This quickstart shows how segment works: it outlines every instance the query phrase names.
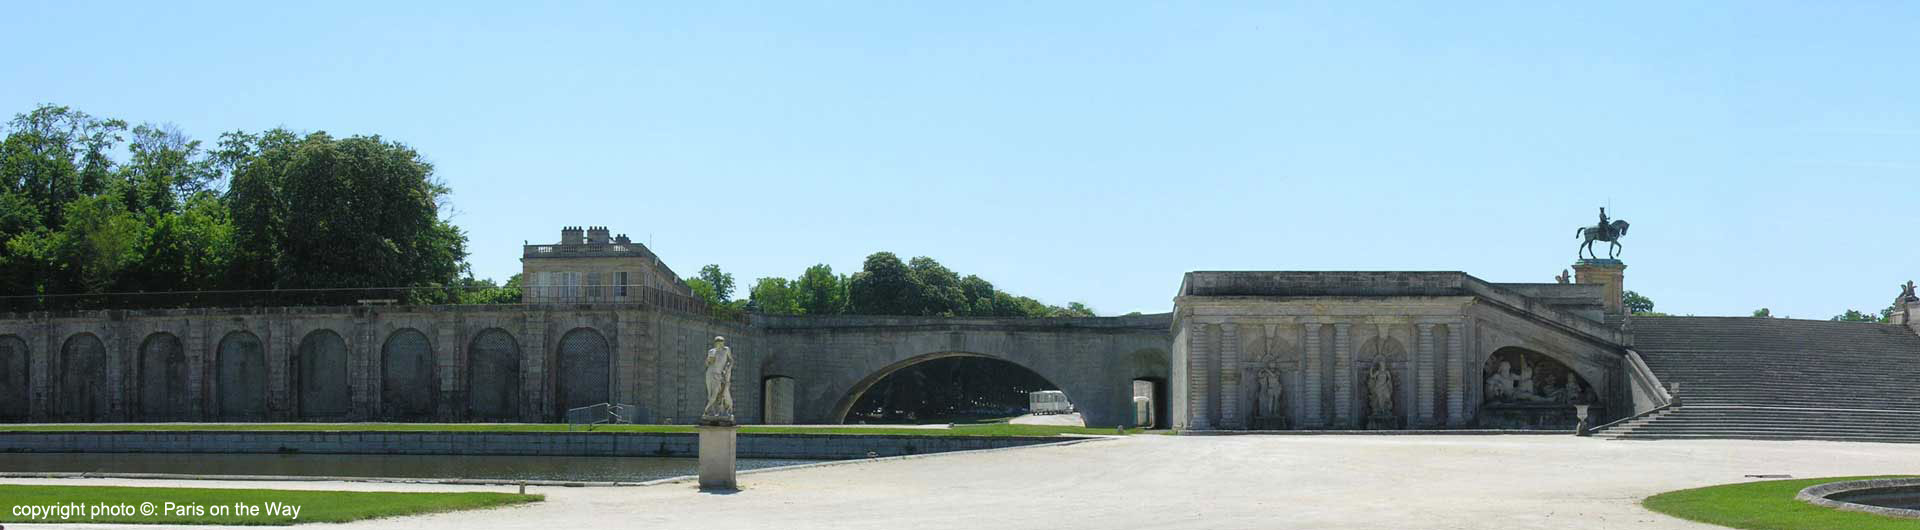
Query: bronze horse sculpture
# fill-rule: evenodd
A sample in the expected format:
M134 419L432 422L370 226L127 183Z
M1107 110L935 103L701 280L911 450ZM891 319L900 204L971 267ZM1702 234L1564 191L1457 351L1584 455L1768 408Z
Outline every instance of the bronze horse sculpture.
M1600 223L1594 226L1579 227L1576 231L1576 238L1584 238L1581 248L1585 255L1590 256L1594 259L1599 259L1593 251L1592 246L1595 241L1602 241L1610 243L1608 259L1615 259L1622 248L1619 239L1627 233L1629 225L1625 220L1613 220L1610 224L1606 219L1603 209Z

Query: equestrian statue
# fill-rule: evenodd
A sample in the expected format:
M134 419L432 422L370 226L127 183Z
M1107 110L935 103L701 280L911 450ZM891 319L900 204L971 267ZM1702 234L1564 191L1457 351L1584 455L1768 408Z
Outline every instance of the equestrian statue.
M1629 225L1625 220L1614 220L1610 222L1603 206L1600 211L1598 224L1593 226L1584 226L1576 229L1576 238L1584 238L1580 253L1595 259L1599 259L1593 251L1592 246L1595 241L1602 241L1610 243L1608 259L1615 259L1622 248L1619 239L1627 233Z

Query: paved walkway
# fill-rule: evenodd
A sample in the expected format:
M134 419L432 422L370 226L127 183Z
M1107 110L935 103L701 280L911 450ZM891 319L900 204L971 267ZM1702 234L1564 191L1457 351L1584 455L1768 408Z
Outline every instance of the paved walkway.
M1144 436L1066 446L939 456L742 475L744 491L729 495L702 494L686 483L636 488L533 488L550 499L541 505L362 522L347 528L434 529L496 528L550 530L561 528L733 529L954 528L1299 528L1498 529L1715 528L1672 519L1638 508L1638 499L1661 491L1745 480L1745 474L1790 474L1796 477L1874 474L1920 474L1920 446L1858 443L1726 441L1609 441L1561 436ZM3 482L166 485L428 491L509 489L405 484L78 480L7 480Z

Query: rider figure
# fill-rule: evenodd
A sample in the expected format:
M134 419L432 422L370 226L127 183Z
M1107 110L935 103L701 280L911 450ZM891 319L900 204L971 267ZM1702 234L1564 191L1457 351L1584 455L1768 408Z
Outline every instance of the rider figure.
M1609 224L1609 220L1604 207L1599 207L1599 228L1602 234L1607 233L1610 229Z

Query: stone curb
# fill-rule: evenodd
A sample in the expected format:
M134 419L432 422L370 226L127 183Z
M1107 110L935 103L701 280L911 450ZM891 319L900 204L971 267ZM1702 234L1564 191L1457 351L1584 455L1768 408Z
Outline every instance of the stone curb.
M1882 507L1835 500L1827 497L1833 494L1868 489L1896 487L1920 487L1920 478L1900 478L1898 479L1875 479L1835 482L1815 485L1800 490L1795 498L1801 501L1827 508L1903 518L1920 519L1920 510Z

